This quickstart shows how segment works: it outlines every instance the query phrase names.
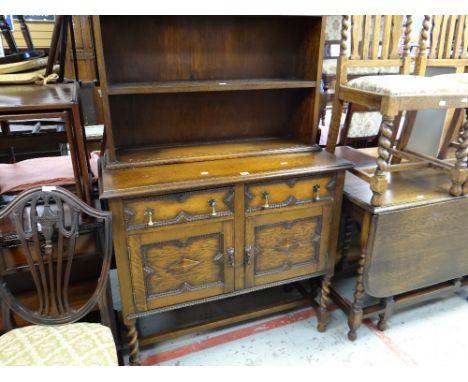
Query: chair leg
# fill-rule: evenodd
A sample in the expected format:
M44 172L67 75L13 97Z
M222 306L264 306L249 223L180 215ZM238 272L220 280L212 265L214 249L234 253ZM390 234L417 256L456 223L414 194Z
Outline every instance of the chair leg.
M7 305L7 304L0 299L0 308L2 315L2 320L3 328L0 328L0 334L5 333L15 328L13 324L12 316L12 312Z
M136 327L136 319L130 320L126 320L125 318L124 322L127 328L127 335L129 339L128 343L130 348L129 355L129 362L130 366L141 366L140 359L139 348L138 337L138 333Z
M452 117L450 125L444 137L444 139L437 157L439 159L446 159L451 142L455 139L456 131L458 129L462 126L463 122L463 114L462 116L463 109L455 109L454 113Z
M327 111L327 95L324 95L325 100L323 101L324 105L321 109L320 115L321 125L324 126L325 126L326 115Z
M321 290L320 301L317 318L318 319L317 330L320 332L325 332L327 323L328 323L329 319L328 303L330 291L331 275L326 273L322 280L322 286Z
M380 136L378 144L378 150L377 167L374 175L371 180L371 190L374 192L370 203L374 206L381 206L383 201L383 196L387 188L388 183L386 176L386 171L390 158L390 151L392 144L393 123L395 116L383 115L382 122L380 128Z
M339 94L336 93L334 97L331 122L329 128L328 136L327 141L326 150L331 153L334 153L339 132L340 129L341 119L343 111L344 102L339 99Z
M112 297L110 284L109 279L106 284L105 291L98 300L98 304L100 312L101 318L101 323L106 326L110 328L113 334L115 342L118 343L117 328L115 317L115 312L112 305Z
M468 107L465 111L466 113L466 117L465 121L460 129L458 139L459 146L456 151L455 155L456 161L454 168L451 173L452 185L450 189L450 194L454 196L459 196L463 194L463 186L467 179L467 175L468 141Z

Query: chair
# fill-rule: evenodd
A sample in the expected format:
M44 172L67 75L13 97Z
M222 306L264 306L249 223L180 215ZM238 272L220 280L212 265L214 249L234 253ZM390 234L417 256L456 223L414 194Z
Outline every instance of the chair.
M111 330L102 324L77 322L88 314L97 304L100 308L102 321L110 326L107 302L105 293L107 285L112 251L111 226L111 213L91 208L68 191L60 187L36 187L22 193L12 202L0 212L0 223L10 222L16 229L17 236L25 263L24 269L28 274L37 294L35 299L24 300L14 289L14 280L0 271L0 295L5 333L0 338L0 365L117 365L117 354ZM75 247L82 228L94 224L100 235L104 249L99 277L89 298L83 301L77 307L77 301L70 298L71 282L73 278L73 268L77 261L75 254ZM23 319L36 325L13 329L10 310Z
M320 118L323 126L325 125L326 113L328 104L333 100L334 92L336 81L337 68L339 55L336 55L335 50L340 47L341 32L339 26L341 23L342 16L327 16L324 49L324 57L322 71L322 77L324 84L324 100L321 104ZM399 74L399 67L393 67L380 66L370 67L357 67L350 67L348 73L348 79L357 78L368 75L391 74Z
M352 302L332 286L329 291L334 301L347 315L349 328L348 338L354 341L363 319L379 315L378 330L385 330L389 317L399 308L457 291L468 285L467 270L466 242L463 238L466 197L452 198L446 190L453 187L454 176L463 186L463 176L466 171L467 123L460 131L456 161L444 161L412 152L406 147L416 112L422 109L455 107L459 115L468 97L461 80L467 76L462 73L463 63L461 56L467 47L458 50L459 44L451 38L458 36L462 42L467 19L447 15L441 25L430 32L430 17L425 15L415 69L419 76L406 74L409 63L407 37L410 33L411 17L405 22L403 57L396 59L395 64L399 64L403 74L390 77L383 76L367 77L347 82L342 78L339 98L367 105L383 114L378 150L377 171L372 156L365 155L365 151L342 147L336 148L336 155L352 161L359 170L346 177L343 200L341 238L342 238L341 265L344 274L351 272L354 276L355 285ZM422 78L429 63L433 65L447 66L454 65L458 74ZM396 139L398 122L392 132L392 121L397 120L404 111L405 119L399 139ZM440 58L430 58L431 52L436 52L441 41L448 44L440 52ZM380 191L383 196L381 205L375 197ZM399 28L395 28L394 42L399 39ZM335 150L333 140L329 140L329 149ZM452 178L447 177L443 170L450 171ZM348 57L343 57L344 72ZM375 182L381 176L385 183ZM398 159L409 160L399 164ZM457 225L446 224L455 220ZM391 62L389 57L380 60ZM345 22L345 30L350 26Z
M431 18L426 15L425 20L426 24L430 24L430 36L426 54L421 57L420 69L421 73L430 67L436 67L451 68L456 72L452 74L442 74L433 77L446 81L455 81L468 88L468 45L468 16L464 15L435 15ZM456 139L460 134L460 129L463 123L463 109L461 108L455 110L452 116L449 120L448 128L442 136L442 142L438 153L437 158L442 159L446 159L450 148L458 148L459 144ZM412 125L405 127L406 138L409 136L412 130ZM399 145L403 146L404 142Z
M420 50L416 60L415 75L411 75L410 38L413 17L407 15L405 23L402 16L352 16L351 37L351 56L346 56L349 24L349 16L343 16L341 48L338 66L332 119L327 144L327 150L334 153L344 102L356 103L379 111L382 116L377 163L374 174L370 175L370 169L358 169L352 170L356 175L369 183L373 194L371 202L373 206L380 206L387 187L386 174L390 171L399 171L421 167L433 166L445 169L450 175L452 182L450 194L454 196L462 195L463 185L467 178L466 152L465 148L468 144L468 132L459 134L460 145L458 150L456 163L452 163L405 149L414 111L426 109L439 109L464 108L468 107L467 86L457 81L434 77L430 78L423 77L428 63L435 64L434 60L427 60L426 51L430 16L425 16L420 39ZM450 23L451 33L444 40L444 47L439 54L442 61L450 62L445 53L453 51L449 48L455 44L454 52L458 53L458 46L466 47L464 39L467 24L452 19ZM387 75L360 77L347 82L347 73L349 68L366 66L397 66L400 70L400 75ZM405 125L399 143L394 147L402 113L406 111L412 112L405 119ZM411 160L414 163L392 164L392 156ZM402 37L404 41L402 56L398 53L398 43ZM435 33L434 28L431 34L431 52L436 46L436 40L432 41ZM378 32L383 20L383 30L380 49Z

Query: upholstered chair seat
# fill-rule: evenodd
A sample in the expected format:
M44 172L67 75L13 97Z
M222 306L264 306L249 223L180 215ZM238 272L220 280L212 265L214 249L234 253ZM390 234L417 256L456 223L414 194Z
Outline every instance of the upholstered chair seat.
M434 76L433 78L436 79L448 81L455 81L459 83L459 86L462 85L468 86L468 73L454 73L450 74L446 74Z
M24 365L47 366L57 365L76 366L118 366L116 350L111 330L104 325L93 323L74 323L60 326L46 326L36 325L15 329L8 332L0 337L0 365L4 366L11 365Z
M348 82L346 86L368 92L376 93L380 95L397 96L434 95L453 95L468 94L468 84L455 80L443 79L435 77L426 77L411 75L383 75L379 76L367 76L354 79Z

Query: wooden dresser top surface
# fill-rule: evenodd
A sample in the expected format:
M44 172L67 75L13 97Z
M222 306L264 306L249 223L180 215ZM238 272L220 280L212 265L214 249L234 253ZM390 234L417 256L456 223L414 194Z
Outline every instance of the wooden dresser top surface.
M16 85L2 86L0 93L0 112L17 111L50 110L52 106L57 108L68 107L72 104L77 102L77 88L75 83L67 84L33 85Z
M141 196L150 193L160 193L188 189L208 187L273 178L280 176L310 175L339 170L343 170L352 167L352 163L344 159L338 158L324 151L313 153L301 153L259 156L195 162L108 170L103 168L100 179L100 198L107 198Z
M388 188L384 196L382 207L373 207L370 203L372 192L368 183L354 175L350 173L346 174L344 190L345 198L365 209L374 213L379 213L403 208L414 207L456 199L449 195L449 191L451 183L449 174L443 170L432 168L423 169L391 173L387 175L388 182ZM337 147L335 153L339 157L352 161L356 167L368 167L376 164L376 159L358 150L347 147Z

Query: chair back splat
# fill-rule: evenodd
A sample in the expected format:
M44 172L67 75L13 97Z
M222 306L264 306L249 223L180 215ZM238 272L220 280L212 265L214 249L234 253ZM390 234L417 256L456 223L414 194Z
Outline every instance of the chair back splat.
M348 81L347 75L349 68L356 67L400 67L399 73L403 74L409 74L411 60L409 52L410 50L410 37L412 29L412 16L392 15L380 16L382 15L354 15L352 16L344 15L342 19L342 24L340 54L337 71L337 80L341 85ZM401 36L403 31L404 41L403 52L398 51Z
M327 151L334 153L339 132L343 104L340 100L341 87L346 85L349 81L348 74L362 68L368 69L370 72L374 71L376 75L383 73L388 74L409 74L411 70L410 39L413 22L411 15L364 15L343 15L342 20L340 55L337 62L335 93L332 118L327 141ZM372 101L370 106L378 110L379 103L367 98L358 100L364 105ZM398 49L400 40L404 41L402 49Z
M0 211L0 222L8 221L15 229L16 241L24 258L24 268L30 272L32 283L37 294L37 306L33 308L25 305L12 293L4 276L0 273L0 297L6 306L27 321L38 325L59 325L74 322L82 318L98 304L107 284L112 249L111 228L111 212L100 211L90 207L70 192L60 187L35 187L22 193L12 202ZM76 258L75 254L77 239L83 229L91 227L95 228L102 247L102 265L96 287L90 298L80 306L72 305L69 299L69 291L73 263Z

